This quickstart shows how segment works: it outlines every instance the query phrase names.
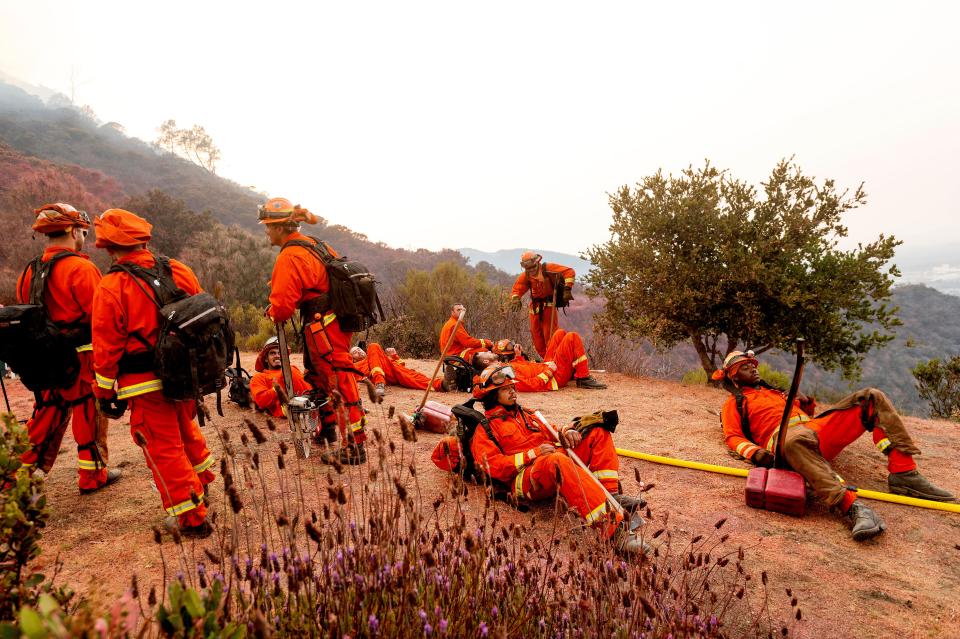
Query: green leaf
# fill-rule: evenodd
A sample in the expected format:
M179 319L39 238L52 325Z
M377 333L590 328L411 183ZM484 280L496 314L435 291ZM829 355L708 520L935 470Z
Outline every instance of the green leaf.
M194 589L190 588L184 592L183 604L187 611L193 619L198 619L202 617L205 611L203 604L197 592Z
M48 634L44 626L42 619L38 613L29 607L23 607L20 612L20 631L30 639L44 639Z
M59 610L59 605L53 597L46 593L40 595L38 602L38 609L43 615L48 617Z

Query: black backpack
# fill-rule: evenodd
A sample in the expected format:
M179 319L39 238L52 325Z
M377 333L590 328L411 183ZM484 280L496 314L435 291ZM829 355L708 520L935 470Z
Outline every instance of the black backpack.
M489 419L480 411L474 408L475 403L480 400L473 398L462 404L454 405L451 410L452 414L457 418L455 434L459 442L461 454L461 458L458 464L452 471L461 475L465 480L490 485L495 499L510 503L523 513L530 508L526 504L518 503L511 490L510 486L498 480L488 477L477 468L472 452L471 443L477 427L483 427L488 437L503 454L503 449L493 434Z
M0 359L8 364L27 388L35 393L42 391L69 387L75 382L80 371L80 362L76 347L90 343L90 324L58 325L50 320L44 305L45 292L53 267L59 260L76 255L68 251L61 251L44 263L40 256L31 261L24 270L24 275L31 269L33 274L27 303L0 308Z
M290 240L281 247L281 251L292 246L299 246L309 249L323 264L327 272L329 284L329 292L319 305L310 309L314 312L325 312L331 309L335 314L342 330L346 332L358 332L366 330L385 318L377 292L375 277L366 266L359 262L348 259L344 256L336 256L330 247L324 241L311 236L316 244L302 240ZM304 322L313 321L312 317L305 317Z
M220 392L226 384L225 373L230 356L235 352L235 339L225 307L213 296L204 292L190 296L177 286L173 278L169 258L157 255L155 267L149 269L135 264L116 263L109 272L125 272L132 276L135 282L158 308L159 336L151 352L124 356L119 363L122 372L140 372L153 371L161 381L164 398L176 401L192 399L198 401L206 394L217 393L217 409L221 415ZM149 347L145 337L133 332L132 337ZM203 412L199 410L198 415L202 424Z
M226 368L225 375L229 383L228 395L228 399L233 402L244 408L250 408L252 401L250 388L251 376L241 365L239 348L235 348L235 366Z
M445 368L452 368L455 372L455 381L458 392L468 392L472 390L473 382L474 377L480 373L475 370L471 364L461 357L457 356L445 356L443 360Z

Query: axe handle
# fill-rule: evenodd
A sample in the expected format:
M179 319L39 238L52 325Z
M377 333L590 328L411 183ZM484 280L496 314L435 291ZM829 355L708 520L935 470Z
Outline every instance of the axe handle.
M457 329L463 321L465 314L465 308L459 315L452 331L441 351L440 356L426 389L423 397L416 410L418 412L422 409L426 402L440 368L443 362L446 352L449 348L456 334Z
M782 469L786 464L783 454L783 446L790 417L792 407L798 393L803 371L804 363L804 338L797 338L796 343L797 356L795 368L790 388L787 396L786 403L777 435L777 440L774 449L774 468Z

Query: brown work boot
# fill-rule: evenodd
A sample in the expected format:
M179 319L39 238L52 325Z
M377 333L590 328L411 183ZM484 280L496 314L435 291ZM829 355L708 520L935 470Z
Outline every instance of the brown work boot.
M374 394L378 401L376 402L378 403L382 402L383 397L386 395L385 384L383 383L376 383L374 390Z
M93 488L80 488L79 491L81 495L85 495L93 493L105 488L105 487L118 481L122 478L122 469L108 469L105 483Z
M932 484L916 469L898 473L890 473L888 477L888 485L891 493L901 495L930 500L945 502L955 501L955 496L951 493Z
M335 427L331 426L325 426L314 432L313 442L319 446L327 446L337 441L338 435Z
M321 454L320 458L323 463L333 465L336 463L347 465L359 465L365 463L367 460L364 444L350 444L337 449L327 451Z
M616 530L612 538L614 549L617 553L629 557L636 556L642 553L649 554L652 550L650 546L641 540L637 534L628 530L625 525L619 525Z
M444 376L441 385L442 389L446 392L457 391L456 376L456 369L453 367L448 365L444 367Z
M588 376L584 378L576 378L576 384L577 388L596 389L605 389L608 387L606 385L601 383L591 376Z
M191 538L202 539L210 536L213 532L213 528L209 522L205 519L201 524L194 526L181 526L177 516L169 516L165 518L163 525L165 529L172 534L177 533L182 536Z
M632 513L646 506L647 502L641 497L633 497L625 494L620 493L611 495L627 513Z
M886 529L886 525L879 516L870 508L857 499L851 505L849 509L844 516L848 524L851 528L851 534L854 540L859 541L864 541L880 534Z

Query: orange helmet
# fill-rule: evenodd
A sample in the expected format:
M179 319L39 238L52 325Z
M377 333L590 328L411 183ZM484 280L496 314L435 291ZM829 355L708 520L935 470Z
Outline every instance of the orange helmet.
M522 268L527 269L533 268L542 261L542 256L532 251L525 251L520 257L520 263Z
M474 377L473 384L473 398L480 399L492 392L507 387L515 385L515 373L512 366L498 363L494 363L486 367L478 376Z
M759 365L752 349L745 352L739 351L733 351L726 356L722 368L715 371L710 377L715 381L720 381L726 376L734 376L741 366L746 363L752 363L755 367Z
M89 228L91 224L90 218L86 212L78 210L66 203L50 203L33 210L36 218L32 226L32 230L45 234L64 230L72 226L77 226L81 228Z
M289 221L295 209L294 205L286 198L271 198L264 204L258 207L258 218L260 224L282 223Z
M510 339L501 339L496 342L491 349L494 354L499 355L511 355L514 353L515 345Z

